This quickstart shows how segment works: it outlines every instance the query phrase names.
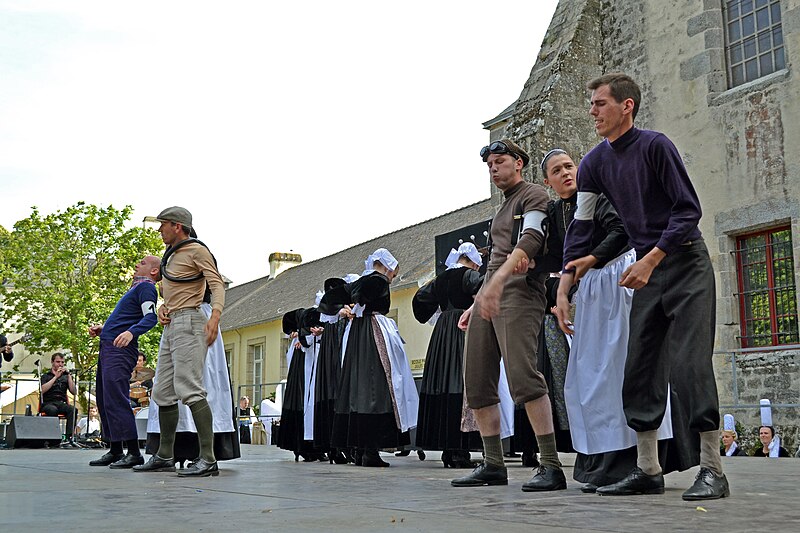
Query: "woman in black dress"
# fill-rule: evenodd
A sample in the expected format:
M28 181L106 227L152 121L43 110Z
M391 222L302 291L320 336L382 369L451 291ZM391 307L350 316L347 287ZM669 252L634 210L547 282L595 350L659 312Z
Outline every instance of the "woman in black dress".
M378 450L382 448L398 448L410 443L408 430L416 426L418 398L410 368L396 324L384 315L390 310L390 283L397 274L398 261L385 249L379 249L369 256L365 263L367 269L359 279L328 291L322 298L319 309L322 314L335 315L346 306L352 306L353 316L348 327L341 377L337 393L331 443L336 448L355 448L356 465L372 467L390 466L380 458Z
M348 320L343 316L353 310L346 306L341 312L334 315L320 314L320 320L323 325L323 330L318 360L315 387L314 422L314 444L317 449L328 450L328 456L331 463L343 464L354 461L347 450L339 450L331 446L331 436L333 424L335 403L341 371L342 357L342 340ZM330 278L324 282L324 292L322 296L329 291L345 284L345 279L339 278ZM353 275L353 281L359 277Z
M284 333L290 336L289 361L289 366L281 413L280 429L277 440L277 447L295 452L295 462L301 457L306 461L327 460L324 451L315 448L313 440L305 438L306 403L305 396L307 389L306 368L307 358L316 358L315 345L317 341L315 332L320 332L319 313L314 308L306 309L301 308L285 314L282 323Z
M416 447L429 450L442 450L442 461L445 467L456 468L469 468L474 466L471 461L469 449L481 449L481 441L477 432L461 432L463 396L463 356L465 333L458 328L458 321L462 313L473 304L474 297L482 283L483 277L478 271L483 261L473 243L462 243L457 250L453 249L445 262L447 269L417 291L412 302L414 316L421 323L436 321L429 343L421 385Z

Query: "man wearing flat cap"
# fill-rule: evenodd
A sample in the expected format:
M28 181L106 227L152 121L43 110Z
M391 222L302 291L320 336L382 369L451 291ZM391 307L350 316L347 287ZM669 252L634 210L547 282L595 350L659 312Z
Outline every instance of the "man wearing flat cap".
M484 283L476 296L474 305L462 315L458 325L467 330L464 358L465 394L468 406L473 409L484 446L485 461L467 476L452 480L451 484L458 487L492 485L506 485L508 481L500 435L500 417L498 388L500 365L504 364L510 390L515 403L524 404L540 449L540 466L534 476L521 487L524 492L566 490L566 481L557 453L551 406L544 377L537 369L537 340L546 305L544 281L546 274L514 275L515 271L525 272L530 260L540 253L545 240L542 224L546 216L548 196L543 186L523 181L522 170L529 162L529 155L511 140L503 139L481 149L480 156L488 166L491 180L504 193L504 201L493 220L490 229L491 252Z
M162 288L164 302L158 311L159 322L164 325L154 386L151 399L158 405L160 432L159 450L145 464L134 468L136 472L161 471L175 471L174 444L179 415L178 406L179 399L190 409L199 441L200 459L188 468L178 472L182 476L213 476L219 474L214 451L213 417L204 385L203 374L208 347L217 339L219 322L224 304L224 285L211 253L205 245L193 238L192 217L189 211L181 207L169 207L156 217L160 224L159 231L167 248L161 262ZM207 320L200 307L210 290L211 316Z

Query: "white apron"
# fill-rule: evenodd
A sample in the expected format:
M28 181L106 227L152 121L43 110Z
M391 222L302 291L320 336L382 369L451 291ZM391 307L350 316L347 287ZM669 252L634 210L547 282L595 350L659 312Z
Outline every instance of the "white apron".
M404 432L417 426L419 397L407 357L403 346L404 342L400 336L396 323L391 319L379 314L373 315L380 328L385 340L391 369L392 386L397 404L398 413L400 420L400 430Z
M233 402L227 366L221 332L219 330L215 341L208 349L204 371L204 385L207 392L207 400L211 409L213 418L213 432L218 433L231 432L235 431L232 416ZM179 420L176 432L196 432L196 428L189 408L179 401ZM147 433L160 433L158 407L155 402L151 402L148 416ZM204 303L199 307L208 320L211 315L211 305Z
M584 276L576 293L575 333L570 350L564 392L573 447L576 451L586 454L595 454L625 449L637 445L636 434L627 424L622 405L622 389L629 334L629 318L634 290L620 287L618 283L623 272L636 261L636 252L631 250L600 269L592 269ZM657 434L659 440L672 438L671 411L668 397L665 416Z
M316 377L316 368L320 346L320 338L309 334L306 338L309 347L302 347L305 354L304 362L304 440L313 440L315 387Z

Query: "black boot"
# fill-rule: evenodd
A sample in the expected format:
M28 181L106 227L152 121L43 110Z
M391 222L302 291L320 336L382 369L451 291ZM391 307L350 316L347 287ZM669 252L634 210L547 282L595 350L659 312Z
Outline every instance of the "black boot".
M443 463L445 468L455 468L455 465L453 461L453 452L450 450L444 450L441 455L441 459Z
M453 450L453 468L475 468L477 465L471 460L471 456L469 450Z
M362 459L362 466L367 467L388 467L391 465L380 458L379 453L377 449L365 449Z
M362 462L364 453L363 449L358 448L354 448L354 464L357 466L362 466Z
M525 467L535 468L539 466L539 462L537 458L537 454L532 451L526 451L528 452L523 452L522 457L522 465Z
M329 458L330 464L346 464L348 461L347 457L341 450L335 449L329 450Z

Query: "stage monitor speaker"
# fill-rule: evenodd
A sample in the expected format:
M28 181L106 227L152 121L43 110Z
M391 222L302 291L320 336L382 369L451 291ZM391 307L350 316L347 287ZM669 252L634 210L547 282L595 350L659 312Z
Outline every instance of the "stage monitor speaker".
M28 447L35 448L42 447L46 444L54 446L60 444L62 436L59 417L23 416L14 416L11 420L10 424L7 429L6 438L9 447L14 448Z

